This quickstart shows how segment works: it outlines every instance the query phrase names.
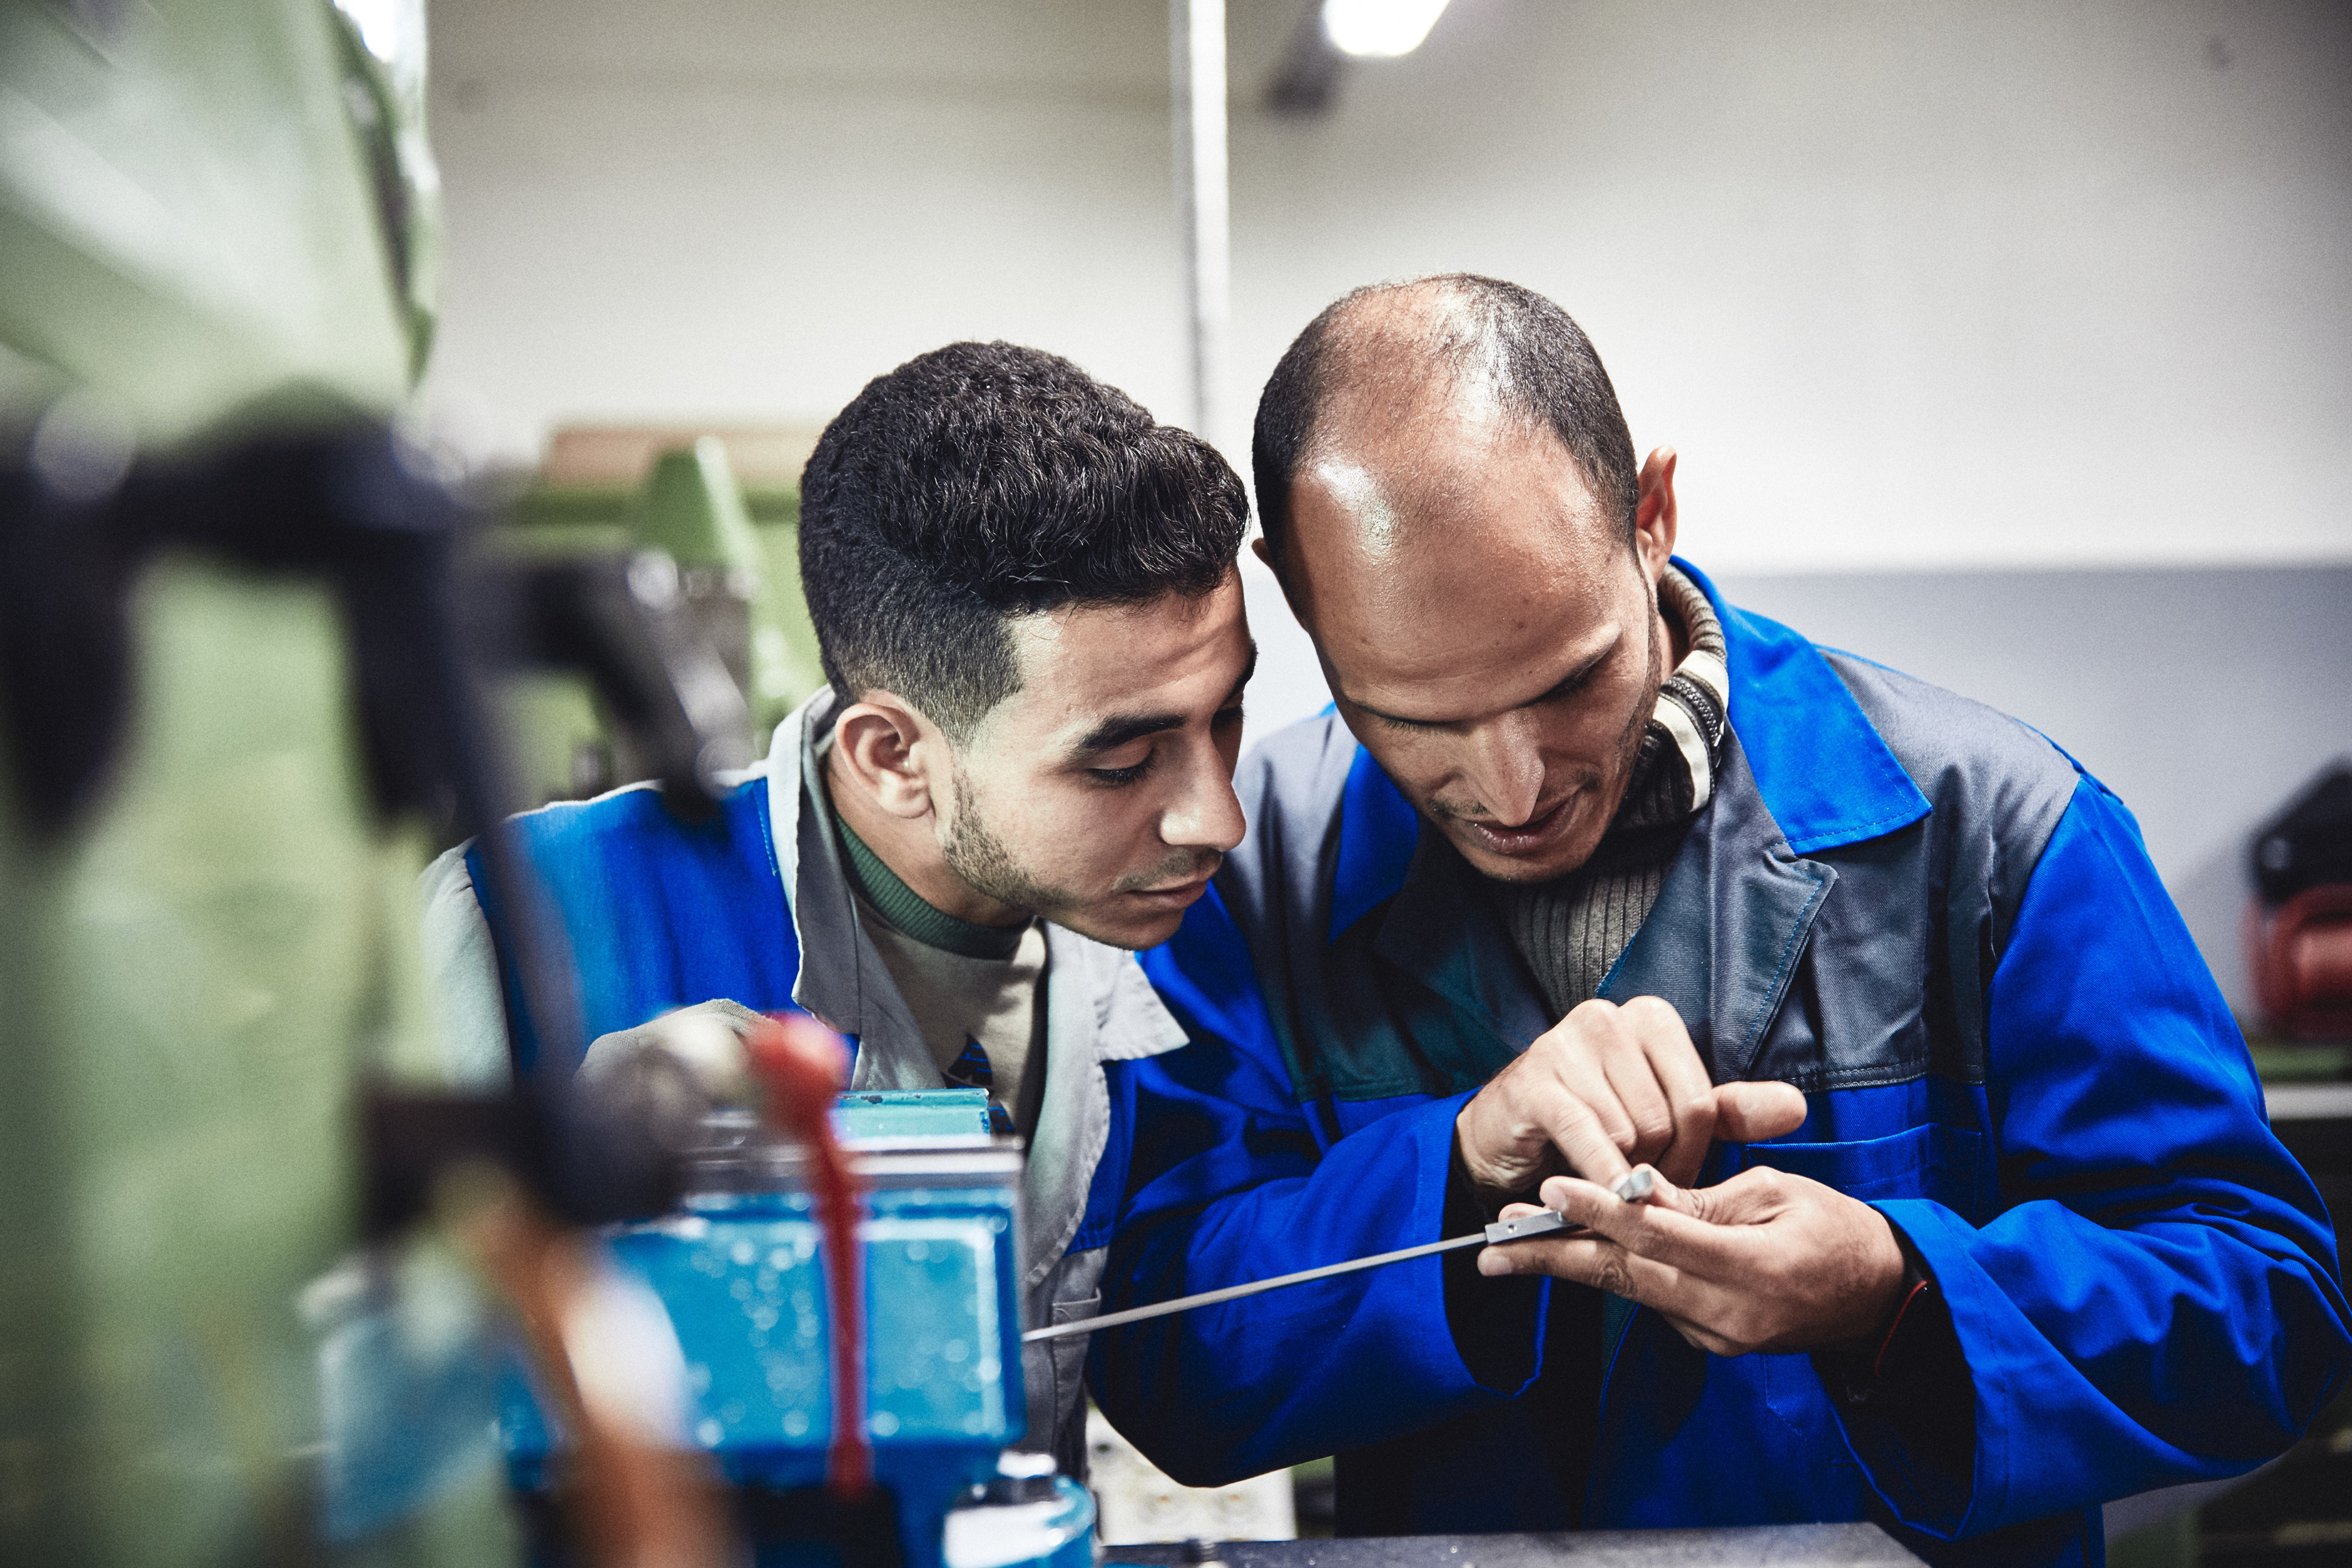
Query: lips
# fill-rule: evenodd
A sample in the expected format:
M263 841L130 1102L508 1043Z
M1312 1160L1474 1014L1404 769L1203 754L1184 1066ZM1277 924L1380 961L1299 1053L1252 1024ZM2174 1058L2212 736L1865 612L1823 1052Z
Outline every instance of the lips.
M1188 903L1197 899L1206 889L1211 879L1204 877L1159 888L1129 889L1131 896L1155 900Z
M1152 888L1126 889L1126 896L1146 909L1163 916L1183 912L1201 898L1209 886L1212 874Z
M1497 855L1515 857L1535 853L1555 842L1569 825L1578 795L1573 793L1524 824L1513 826L1467 820L1464 823L1486 848Z

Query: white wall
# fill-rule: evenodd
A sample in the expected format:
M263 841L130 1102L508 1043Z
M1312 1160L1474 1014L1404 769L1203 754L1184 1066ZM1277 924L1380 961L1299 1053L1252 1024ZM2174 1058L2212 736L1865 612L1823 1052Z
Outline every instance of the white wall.
M1064 351L1159 408L1179 402L1178 269L1169 182L1164 16L1152 4L956 4L950 0L434 0L432 133L444 172L448 234L445 311L432 390L479 420L507 454L530 458L550 424L572 418L778 420L821 424L866 380L917 353L961 337L1012 337Z
M2328 3L1672 4L1658 0L1457 0L1414 57L1355 66L1328 119L1277 121L1256 107L1300 3L1234 3L1235 328L1228 401L1241 415L1288 337L1334 293L1368 279L1449 267L1491 270L1549 292L1586 323L1612 367L1639 442L1680 446L1692 549L1728 570L2352 559L2352 8ZM956 335L1005 335L1060 349L1164 411L1181 405L1162 5L1153 0L436 0L434 115L448 191L450 261L437 388L481 411L507 449L529 453L549 422L577 416L823 419L873 373Z
M1244 118L1234 145L1241 377L1252 388L1296 327L1334 292L1373 277L1445 268L1487 270L1546 291L1580 318L1609 363L1638 443L1678 446L1691 549L1727 571L2287 559L2352 556L2352 8L2335 4L1827 3L1617 4L1457 0L1419 54L1356 69L1339 115L1308 127Z

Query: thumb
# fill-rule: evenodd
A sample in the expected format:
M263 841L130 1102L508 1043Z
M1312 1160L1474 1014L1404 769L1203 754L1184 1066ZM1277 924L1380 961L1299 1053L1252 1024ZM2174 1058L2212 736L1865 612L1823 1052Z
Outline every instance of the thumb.
M1715 1091L1717 1106L1716 1137L1727 1142L1755 1142L1780 1136L1795 1131L1805 1121L1809 1108L1804 1095L1791 1085L1778 1081L1752 1082L1741 1081L1718 1086Z

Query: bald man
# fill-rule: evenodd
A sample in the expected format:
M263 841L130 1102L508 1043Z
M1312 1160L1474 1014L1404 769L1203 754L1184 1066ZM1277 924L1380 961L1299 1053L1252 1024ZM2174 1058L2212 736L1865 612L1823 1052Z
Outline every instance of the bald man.
M1097 1334L1090 1377L1112 1420L1179 1479L1212 1483L1336 1452L1343 1534L1876 1520L1934 1561L2098 1563L2103 1500L2247 1468L2290 1445L2346 1376L2347 1311L2329 1223L2308 1180L2270 1133L2246 1047L2118 802L2039 734L1997 713L1737 610L1678 557L1674 453L1641 464L1600 359L1558 306L1508 283L1454 276L1350 294L1306 329L1264 392L1253 453L1266 557L1320 654L1336 710L1272 738L1241 769L1250 835L1147 970L1194 1043L1137 1074L1132 1174L1105 1278L1105 1311L1454 1236L1540 1201L1589 1231L1425 1258ZM1641 1165L1656 1178L1648 1197L1620 1203L1610 1185Z

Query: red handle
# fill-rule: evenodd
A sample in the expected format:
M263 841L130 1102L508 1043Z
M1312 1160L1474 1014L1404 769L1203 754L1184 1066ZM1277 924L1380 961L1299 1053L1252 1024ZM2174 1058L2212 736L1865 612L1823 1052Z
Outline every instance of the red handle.
M824 1247L833 1330L833 1431L828 1451L828 1484L844 1500L861 1497L872 1485L872 1455L864 1426L865 1359L862 1315L862 1250L856 1235L862 1203L846 1154L835 1137L830 1113L843 1086L847 1051L839 1037L805 1015L770 1015L748 1039L751 1060L767 1089L766 1115L771 1127L798 1141L807 1152Z

